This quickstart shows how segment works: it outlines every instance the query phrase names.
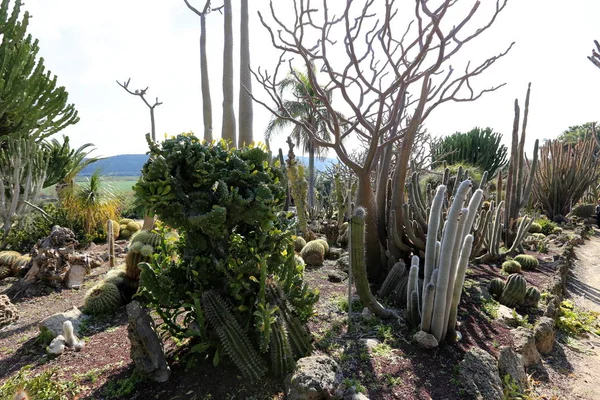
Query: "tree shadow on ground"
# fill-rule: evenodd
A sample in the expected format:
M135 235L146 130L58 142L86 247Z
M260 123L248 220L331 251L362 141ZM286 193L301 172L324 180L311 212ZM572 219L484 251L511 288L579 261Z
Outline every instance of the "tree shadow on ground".
M19 370L26 365L37 365L45 362L48 358L45 349L46 345L39 342L37 336L24 342L11 354L7 357L0 360L0 379L6 377Z

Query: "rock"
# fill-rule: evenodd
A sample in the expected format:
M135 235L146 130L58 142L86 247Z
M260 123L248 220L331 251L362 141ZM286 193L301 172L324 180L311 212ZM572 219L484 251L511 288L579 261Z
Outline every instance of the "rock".
M527 387L527 377L521 356L514 351L510 346L502 346L500 349L500 354L498 360L498 365L499 375L503 381L506 374L511 377L515 384L517 384L521 392Z
M439 343L438 342L434 336L426 332L422 331L418 331L413 337L413 339L417 344L420 347L426 349L430 349L438 347Z
M65 321L71 321L73 328L74 332L78 332L81 324L90 317L83 314L78 308L74 307L71 310L61 313L54 314L50 316L45 318L40 322L39 327L41 331L46 330L50 331L53 335L55 337L63 334L63 325Z
M382 343L379 340L371 338L367 338L365 339L361 339L360 338L359 343L367 348L371 349Z
M474 347L468 351L459 366L459 379L468 397L464 397L480 400L499 400L503 399L503 389L496 361L490 354L480 348Z
M521 355L524 366L527 367L537 364L541 360L541 356L538 351L536 345L534 332L524 327L519 327L510 331L512 335L515 351Z
M66 279L66 284L67 288L78 288L82 285L86 275L87 275L87 270L85 266L81 265L72 265L69 270Z
M328 273L328 281L336 283L342 282L348 279L348 274L342 271L332 271Z
M347 254L343 255L336 261L336 267L342 271L346 273L348 273L349 267L349 255Z
M287 400L309 400L332 399L343 380L343 375L339 366L332 358L323 355L300 358L297 362L294 372L287 376L284 383Z
M141 306L139 302L134 300L127 305L128 321L128 334L131 344L130 356L138 370L153 380L159 382L165 382L169 379L171 371L165 359L163 343L155 330L154 322L146 309Z
M19 319L19 314L17 308L11 303L9 298L5 295L0 295L0 328L11 324Z
M550 318L546 317L541 317L539 321L534 330L535 339L536 347L540 354L546 354L552 351L555 338L554 320Z
M517 319L518 315L515 310L506 306L500 303L497 312L497 316L496 320L502 324L509 327L513 327L517 326Z
M330 247L329 252L326 257L328 259L333 260L337 260L341 257L344 252L345 251L341 248L334 247Z

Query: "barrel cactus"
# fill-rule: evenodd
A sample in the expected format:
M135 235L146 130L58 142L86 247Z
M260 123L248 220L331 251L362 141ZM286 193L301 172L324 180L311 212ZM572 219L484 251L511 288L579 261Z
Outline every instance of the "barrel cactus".
M532 222L528 231L530 233L541 233L542 231L542 227L539 223L533 222Z
M500 303L505 305L508 307L514 307L518 306L522 304L524 300L526 291L526 282L523 276L519 274L511 274L508 278L504 289L500 297Z
M6 250L8 251L1 251L0 254L0 265L9 266L7 267L12 267L13 263L22 255L19 252L10 250Z
M295 265L298 266L305 266L305 263L302 257L296 254L294 255Z
M304 247L301 252L301 256L307 265L322 265L324 261L325 249L322 243L316 240L307 243Z
M161 244L162 238L158 233L151 231L143 230L134 235L131 240L131 243L141 243L150 245L156 248Z
M529 271L534 270L539 266L539 262L536 257L532 256L533 255L520 254L520 255L515 256L514 261L518 262L524 270Z
M135 221L132 219L126 218L122 218L124 219L119 220L119 224L121 225L125 225L125 227L128 223L133 222Z
M111 224L113 236L114 239L116 239L120 236L119 235L121 228L119 222L112 220L111 219L112 224Z
M295 251L299 253L306 244L306 240L302 237L301 236L297 236L294 241L294 243Z
M107 282L102 282L89 290L86 295L84 301L84 311L86 314L93 315L105 314L113 312L122 305L122 299L119 290L115 284Z
M321 243L323 245L325 254L326 256L329 252L329 245L327 241L323 239L315 239L315 241Z
M502 265L502 270L507 273L510 274L521 273L521 267L520 263L515 260L507 260L509 261L505 261Z
M537 305L540 299L541 295L540 291L535 287L528 287L525 294L524 300L522 305L525 307L537 307Z
M11 270L9 267L5 266L0 266L0 281L7 277L9 277L11 274Z
M156 248L160 246L162 239L159 234L151 231L143 230L137 233L133 236L129 245L129 250L126 257L126 276L133 281L139 280L140 271L138 264L142 262L149 262L152 260L152 256L156 249Z
M127 230L128 230L133 233L137 232L137 231L141 230L141 225L138 223L134 221L127 223Z
M121 229L119 234L119 238L122 239L127 240L131 238L131 232L125 228L126 229Z
M400 261L394 265L388 274L381 287L379 291L379 296L383 298L390 296L392 293L396 292L402 278L407 274L407 270L404 262Z
M493 297L497 299L501 296L503 291L505 287L505 283L503 279L499 278L495 278L490 281L489 286L489 292Z

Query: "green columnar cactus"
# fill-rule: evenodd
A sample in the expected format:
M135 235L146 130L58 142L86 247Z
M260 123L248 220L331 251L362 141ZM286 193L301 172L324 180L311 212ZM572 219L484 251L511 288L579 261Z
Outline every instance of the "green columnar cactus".
M306 244L306 242L304 238L300 236L297 236L294 241L294 243L295 251L299 253L303 249Z
M127 265L126 276L131 280L135 281L139 280L141 270L139 269L138 264L145 262L151 262L151 257L144 256L138 251L131 251L127 253L126 260L126 267Z
M107 241L108 251L109 267L111 268L115 266L115 240L118 236L119 230L119 226L117 222L109 219L107 225Z
M499 278L495 278L490 281L488 290L491 295L496 299L500 298L505 287L505 282L503 279Z
M423 295L423 304L422 309L421 324L420 328L422 331L429 332L431 327L431 319L433 311L434 302L435 294L435 282L429 282L425 288ZM436 275L436 281L437 279L437 273Z
M288 158L287 173L290 191L295 203L299 229L302 233L305 239L312 239L315 235L309 230L307 218L307 203L308 183L305 178L304 170L304 166L298 163L294 156L293 160Z
M84 301L84 312L87 314L94 315L105 314L113 312L122 305L122 299L118 287L112 283L106 282L102 282L89 290L86 295Z
M303 248L301 252L301 256L308 265L322 265L324 261L325 249L322 243L316 240L307 243Z
M292 370L295 364L292 350L290 344L287 331L284 323L280 322L279 320L275 320L272 325L271 337L269 350L271 361L271 370L276 377L284 377Z
M409 321L412 326L415 326L419 324L420 318L419 295L418 282L419 266L419 262L418 257L414 256L412 262L409 272L408 282L407 287L407 306Z
M337 216L338 226L341 226L344 222L345 215L347 210L348 204L346 200L346 193L347 191L340 177L339 173L335 173L334 182L335 200L337 208Z
M522 305L525 307L536 307L541 297L541 293L540 292L536 287L528 287L525 293L524 301L523 301Z
M526 291L526 282L523 276L518 274L513 274L509 276L499 301L508 307L515 307L520 305L523 303Z
M397 288L399 284L401 279L406 273L406 267L404 261L396 262L388 274L381 287L378 294L380 298L385 298L391 295Z
M502 265L502 270L507 273L510 274L521 273L521 265L518 261L514 260L506 260Z
M228 356L245 377L253 381L262 377L265 373L267 369L262 360L251 345L250 341L231 312L230 308L222 298L213 291L207 291L202 294L202 306L208 320L215 330L219 338L220 342Z
M514 261L520 262L519 263L523 269L529 271L534 270L539 266L539 262L536 257L532 256L533 255L520 254L520 255L515 256Z

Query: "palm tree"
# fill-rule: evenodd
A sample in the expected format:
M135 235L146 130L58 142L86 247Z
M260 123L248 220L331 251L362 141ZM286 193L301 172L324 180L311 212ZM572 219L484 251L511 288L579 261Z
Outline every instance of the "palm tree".
M58 140L45 141L42 148L48 160L48 166L46 178L43 185L44 189L57 184L57 193L62 188L66 186L72 186L75 176L82 170L89 165L102 159L98 157L90 157L90 153L94 150L87 150L94 145L88 142L76 149L70 147L69 136L63 136L63 141L62 145Z
M326 149L318 147L307 130L302 126L306 125L322 139L328 141L330 140L330 134L327 128L328 111L317 97L316 92L311 84L307 73L296 70L278 84L281 96L285 91L290 91L293 99L283 101L283 107L291 118L303 121L302 125L282 117L275 116L269 123L265 132L265 141L269 141L273 136L293 124L291 136L298 146L302 145L303 150L309 154L309 163L308 168L309 172L308 203L310 209L314 208L315 164L315 156L322 160L326 154ZM342 118L341 114L337 115Z

